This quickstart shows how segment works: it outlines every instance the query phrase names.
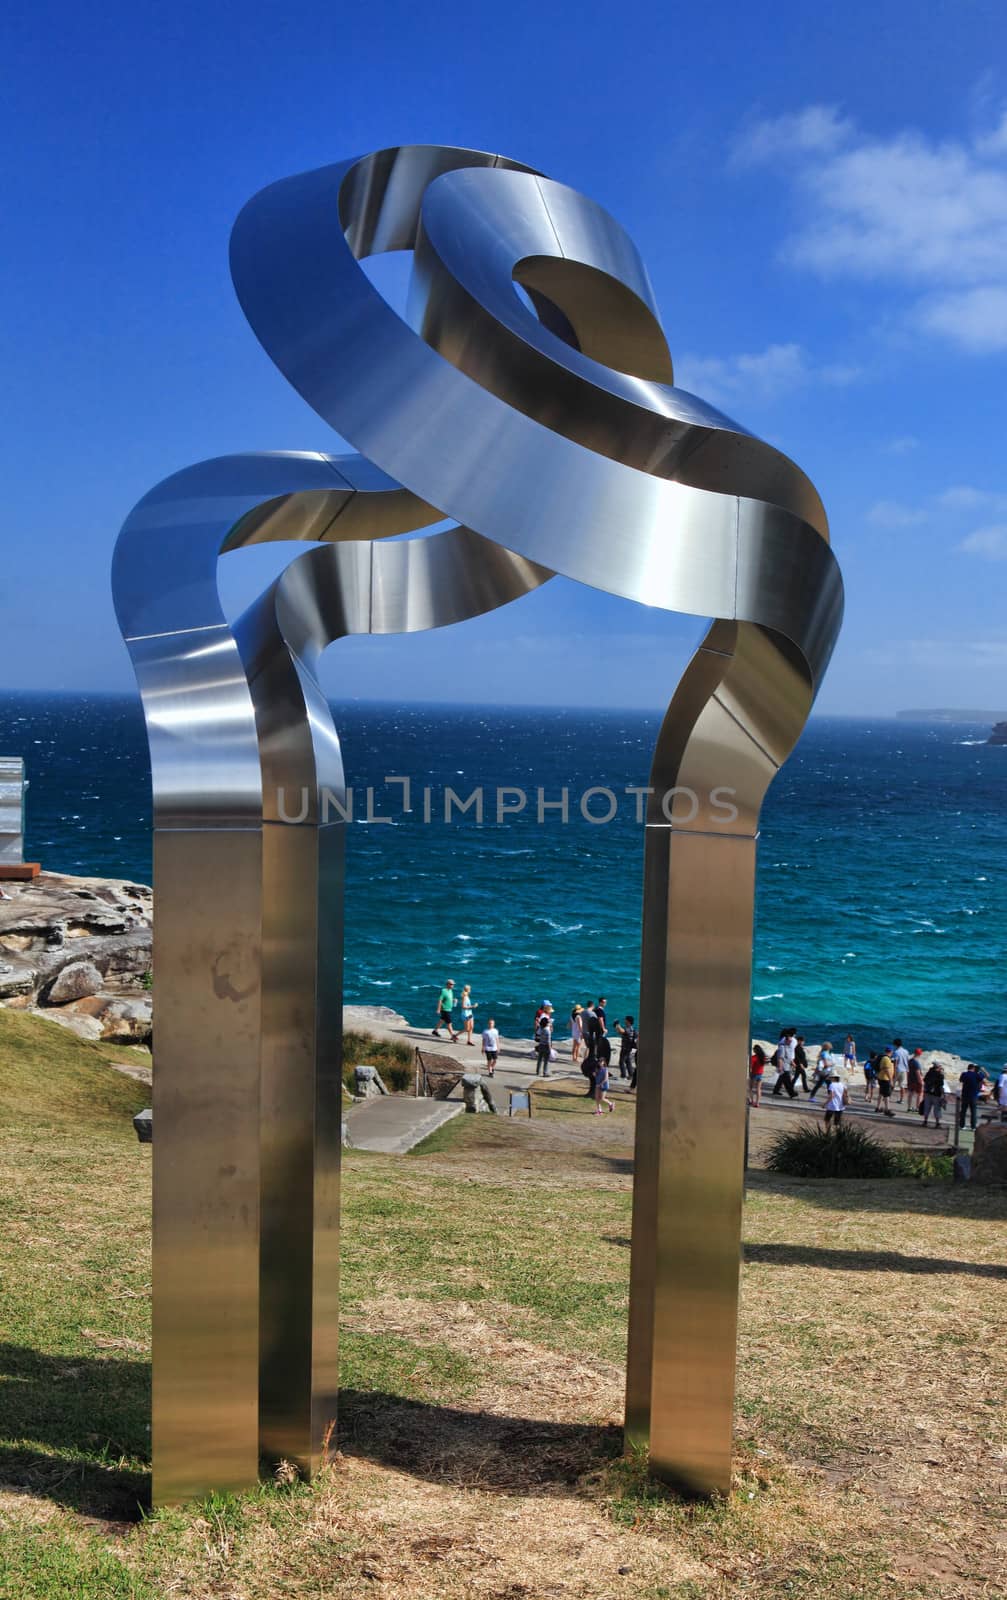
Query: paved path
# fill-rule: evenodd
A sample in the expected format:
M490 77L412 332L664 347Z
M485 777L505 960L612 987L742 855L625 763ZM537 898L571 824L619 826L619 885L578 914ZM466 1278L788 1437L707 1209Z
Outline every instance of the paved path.
M435 1130L464 1110L462 1100L440 1101L403 1095L388 1095L359 1102L347 1110L345 1119L351 1147L374 1152L393 1154L406 1153Z

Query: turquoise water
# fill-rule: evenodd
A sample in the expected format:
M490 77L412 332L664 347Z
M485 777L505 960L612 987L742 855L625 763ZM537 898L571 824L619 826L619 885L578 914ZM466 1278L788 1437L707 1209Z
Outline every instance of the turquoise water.
M642 835L626 785L645 783L657 718L640 714L355 705L338 708L347 772L363 808L365 786L375 787L374 811L392 814L392 824L354 822L349 840L346 994L354 1002L387 1005L425 1023L444 977L472 983L481 1019L491 1012L506 1033L526 1034L536 1003L548 997L563 1016L573 1001L606 992L612 1013L637 1012ZM791 1021L812 1039L855 1032L862 1051L898 1031L912 1044L952 1049L997 1067L1007 1058L1004 963L1007 936L1007 748L985 747L983 727L815 718L765 803L760 851L753 991L753 1024L766 1036ZM57 870L150 879L149 772L139 704L132 697L0 695L0 753L24 754L29 767L28 854ZM609 825L593 826L579 815L578 799L590 785L609 785L620 804ZM471 814L443 823L444 785L464 795L484 784L487 808L481 827ZM506 783L531 791L528 810L495 822L495 788ZM541 827L534 816L536 787L552 800L570 790L570 821L549 810ZM382 785L390 772L412 778L414 811L401 815L401 787ZM431 787L432 823L423 823L422 786Z

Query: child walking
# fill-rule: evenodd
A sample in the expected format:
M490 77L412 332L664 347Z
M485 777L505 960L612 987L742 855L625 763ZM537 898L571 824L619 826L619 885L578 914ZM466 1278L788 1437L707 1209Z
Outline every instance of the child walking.
M615 1108L613 1103L609 1098L606 1092L609 1087L609 1060L599 1057L594 1079L594 1095L596 1102L595 1115L602 1115L602 1105L606 1105L609 1112L613 1112Z

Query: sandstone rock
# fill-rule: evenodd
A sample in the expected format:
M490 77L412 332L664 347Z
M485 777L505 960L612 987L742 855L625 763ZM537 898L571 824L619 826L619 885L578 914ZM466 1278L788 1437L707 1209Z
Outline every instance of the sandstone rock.
M151 1002L149 997L135 999L103 994L98 994L74 1003L72 1008L77 1017L90 1019L98 1024L98 1037L107 1042L126 1044L149 1044L151 1039Z
M971 1164L971 1181L976 1183L997 1184L1007 1185L1007 1124L995 1123L983 1123L976 1129Z
M0 1002L17 997L34 996L38 983L38 975L35 965L24 960L19 959L11 954L0 954Z
M64 1008L78 1006L84 998L104 994L108 1018L86 1011L66 1016L64 1023L85 1038L105 1037L130 1042L150 1036L150 999L144 999L138 1012L129 1009L135 995L139 1002L143 977L151 968L151 889L123 880L109 880L44 873L31 882L12 883L0 905L0 1004L31 1008L38 1005Z
M97 1042L102 1038L102 1028L100 1020L87 1014L78 1012L74 1003L63 1007L39 1010L35 1014L64 1028L86 1041Z
M102 972L89 960L69 962L63 967L43 998L43 1003L51 1006L60 1005L97 994L102 989L104 981Z

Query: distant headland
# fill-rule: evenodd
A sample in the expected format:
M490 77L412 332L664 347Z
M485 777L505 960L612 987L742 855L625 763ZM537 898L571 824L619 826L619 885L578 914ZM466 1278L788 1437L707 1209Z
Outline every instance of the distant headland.
M969 709L941 708L939 709L916 709L900 710L896 712L896 719L931 722L970 723L1000 725L1007 719L1007 710L997 711Z

